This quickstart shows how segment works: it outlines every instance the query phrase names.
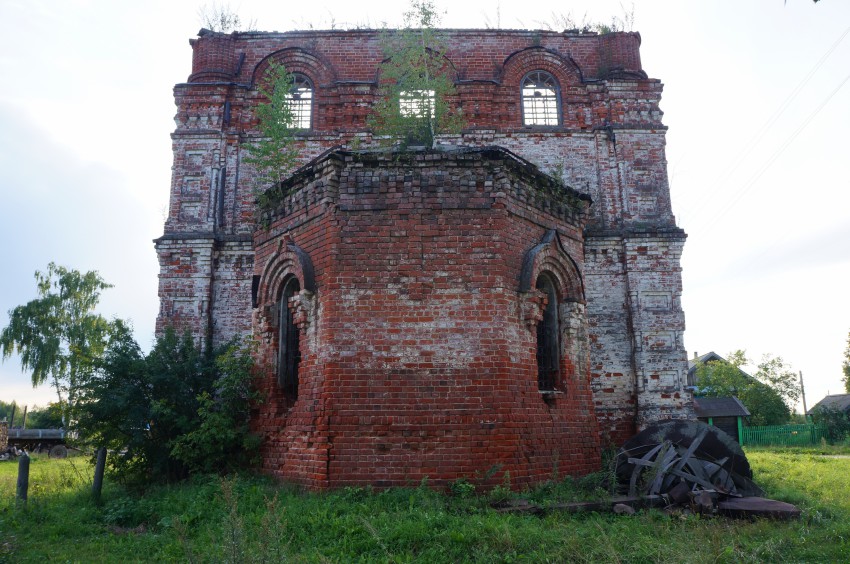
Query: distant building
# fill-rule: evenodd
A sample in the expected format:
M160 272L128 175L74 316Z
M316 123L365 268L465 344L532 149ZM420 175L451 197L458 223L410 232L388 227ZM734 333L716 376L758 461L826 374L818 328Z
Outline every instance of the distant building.
M818 402L810 409L809 409L807 414L811 414L819 409L826 408L830 408L839 410L850 416L850 394L831 394L826 396Z
M714 361L721 361L726 362L726 359L713 351L706 354L700 355L694 352L694 357L688 360L688 369L686 381L686 386L692 389L696 388L696 372L699 365Z
M737 397L720 397L716 398L700 397L694 397L694 409L697 419L722 430L738 442L742 443L743 423L743 418L750 416L750 412Z

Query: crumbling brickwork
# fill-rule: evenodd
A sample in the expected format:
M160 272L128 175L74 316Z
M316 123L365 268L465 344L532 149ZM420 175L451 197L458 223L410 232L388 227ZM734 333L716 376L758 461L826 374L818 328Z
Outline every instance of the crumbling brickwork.
M308 79L313 87L310 128L297 133L301 160L323 170L352 156L317 157L334 147L370 149L377 146L365 121L378 96L382 51L377 30L220 34L204 31L193 41L192 75L174 90L177 107L170 209L163 236L155 242L161 265L159 331L168 324L183 327L216 343L263 328L262 304L252 302L252 275L262 287L271 247L308 249L316 268L316 289L300 291L299 324L314 318L299 335L305 340L297 402L257 414L266 436L267 466L302 482L319 486L377 480L382 460L414 459L416 424L399 431L404 439L390 440L392 421L344 410L339 399L347 393L333 388L341 364L375 374L372 393L387 393L401 403L415 391L387 385L391 369L363 352L368 340L342 340L345 308L377 279L384 304L390 285L403 295L408 311L441 311L449 306L434 297L460 283L477 289L481 302L464 301L461 310L477 307L492 320L519 317L534 325L534 292L524 302L517 284L508 285L508 262L540 245L543 234L553 229L579 271L584 299L558 304L560 320L578 336L570 342L588 352L587 373L596 420L589 428L605 442L619 443L647 423L664 417L691 417L690 401L683 389L687 360L682 338L684 328L679 261L685 237L672 215L664 151L665 131L659 107L662 85L642 70L639 53L640 35L498 30L448 30L443 35L460 106L467 121L464 131L439 138L440 144L461 147L500 147L530 162L593 201L580 224L541 219L554 203L548 195L526 212L518 211L508 235L481 228L473 217L456 218L439 207L413 213L420 200L410 200L408 216L372 210L369 224L324 208L345 201L335 182L366 193L379 181L365 175L358 190L347 176L327 173L327 185L319 189L302 177L293 201L277 213L272 231L256 230L253 172L244 162L246 144L257 141L255 106L262 101L256 84L273 61ZM449 237L447 250L461 260L464 252L489 269L440 287L438 271L424 272L404 262L415 246L421 264L431 265L424 237ZM557 85L558 125L525 125L520 91L524 78L536 70L549 74ZM437 318L421 332L406 340L420 351L451 357L459 350L487 349L490 344L469 340L476 329L441 334ZM528 348L536 335L505 327L499 339L509 349L495 367L529 379ZM537 395L538 404L519 407L523 424L538 425L541 409L555 410L571 431L583 415L578 397L550 405ZM566 453L550 445L564 437L559 431L515 472L533 482ZM426 203L460 200L465 185L441 181L444 187ZM314 434L335 417L348 417L349 435ZM359 466L336 481L328 470L335 464L348 465L360 455L373 463ZM472 231L489 235L462 248L451 246ZM502 257L497 264L478 260L479 244ZM333 457L347 440L362 446L363 451L347 450L348 460ZM321 278L323 274L345 266L351 279ZM537 440L516 438L510 458ZM447 465L442 475L457 475L470 468ZM372 257L373 245L398 246L398 253L384 249ZM470 418L464 441L484 441L484 434L472 439ZM377 305L375 323L390 321ZM481 165L470 166L471 177L482 174ZM278 363L267 346L265 362ZM511 442L503 434L488 445ZM452 442L431 436L432 446ZM291 254L292 274L301 267ZM277 393L271 372L267 389ZM475 376L456 376L474 385ZM569 403L573 418L561 411ZM595 446L575 447L586 454ZM459 166L434 156L449 168Z
M255 233L256 265L260 278L254 331L261 341L264 389L273 392L254 417L261 432L281 439L264 447L267 470L316 488L358 484L403 485L429 478L435 485L497 469L496 481L507 471L517 486L550 478L553 472L583 474L599 467L599 444L588 370L587 334L581 271L583 230L590 199L560 187L532 167L501 149L408 153L337 152L321 159L286 187L292 192L273 213L271 227ZM545 271L555 276L562 306L560 373L552 392L538 390L535 340L541 304L539 293L529 282ZM302 332L297 400L276 383L275 369L280 353L275 305L285 280L294 275L305 289L288 303Z

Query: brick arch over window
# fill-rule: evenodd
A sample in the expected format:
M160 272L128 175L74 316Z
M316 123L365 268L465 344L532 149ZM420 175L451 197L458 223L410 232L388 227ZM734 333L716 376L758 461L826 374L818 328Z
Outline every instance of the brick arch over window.
M452 60L446 55L435 51L431 49L425 48L433 55L435 55L441 59L443 63L441 70L445 70L453 84L457 84L460 79L460 73ZM382 68L390 61L390 57L382 59L375 72L375 84L380 86L382 78Z
M273 371L279 389L289 401L297 400L299 391L300 367L303 359L314 353L316 309L316 285L313 265L310 256L295 243L281 239L277 250L267 263L259 280L257 300L261 310L258 317L257 335L261 338L265 361L270 373Z
M522 79L530 72L537 70L545 71L553 75L563 88L583 84L584 80L583 72L576 62L569 56L564 56L554 51L540 47L532 47L513 53L506 58L497 79L505 86L512 87L519 89Z
M302 48L292 47L271 53L259 62L255 68L251 80L252 86L256 87L258 81L267 71L271 64L283 65L289 73L301 73L310 79L315 87L319 87L336 83L337 75L335 69L323 59Z
M539 275L545 271L552 276L561 293L560 299L581 302L585 302L585 293L584 286L580 271L576 262L564 248L557 231L552 229L545 234L539 243L527 252L524 258L520 278L520 292L528 292L534 289Z
M520 279L520 289L521 305L525 323L533 336L536 352L536 371L538 390L547 393L570 393L585 383L589 377L589 346L583 282L578 265L566 251L557 232L551 229L544 236L541 242L528 251L524 257Z
M276 252L267 262L260 279L257 300L259 304L270 304L277 298L284 279L290 275L296 276L299 280L302 288L310 292L316 292L315 273L312 260L307 252L293 242L281 239Z

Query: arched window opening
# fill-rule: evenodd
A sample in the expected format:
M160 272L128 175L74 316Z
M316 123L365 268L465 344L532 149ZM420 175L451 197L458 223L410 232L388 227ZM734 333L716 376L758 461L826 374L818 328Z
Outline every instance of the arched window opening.
M534 71L527 74L522 81L521 86L523 125L536 125L555 126L561 124L560 95L558 84L553 75L544 71Z
M543 313L543 317L537 326L537 350L538 388L543 391L554 391L559 378L560 362L560 336L557 292L552 278L549 274L543 273L537 278L536 289L544 293L547 298L547 304Z
M293 73L292 77L293 81L289 96L290 104L290 109L292 113L294 127L300 129L311 129L313 90L313 84L307 76L299 73Z
M435 90L412 90L410 91L402 91L399 95L399 109L402 117L408 117L430 119L435 115Z
M297 399L298 391L298 368L301 358L299 347L299 330L294 321L292 312L289 306L289 300L299 292L300 286L298 279L291 275L285 282L278 304L278 382L285 394L293 399Z

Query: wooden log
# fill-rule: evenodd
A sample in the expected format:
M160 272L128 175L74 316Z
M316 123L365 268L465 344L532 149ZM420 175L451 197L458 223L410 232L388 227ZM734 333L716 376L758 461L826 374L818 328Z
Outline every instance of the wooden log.
M758 497L744 497L740 498L730 498L720 502L717 505L718 513L731 517L742 518L750 518L759 517L783 520L798 519L801 514L801 510L795 506L785 502Z

